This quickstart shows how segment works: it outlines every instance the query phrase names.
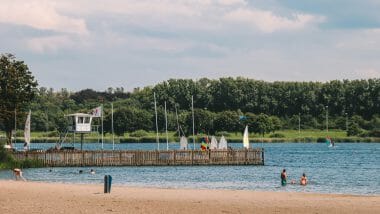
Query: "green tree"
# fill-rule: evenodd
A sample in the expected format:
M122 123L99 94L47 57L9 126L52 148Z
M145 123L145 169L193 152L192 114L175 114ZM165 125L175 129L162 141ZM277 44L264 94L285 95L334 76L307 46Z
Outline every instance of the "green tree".
M218 113L214 122L214 127L216 131L226 131L233 132L237 131L240 127L239 120L239 116L237 112L231 111L224 111Z
M126 131L131 132L139 130L151 130L153 118L151 114L145 110L131 107L121 107L123 108L116 109L114 113L114 130L115 134L120 136L123 135ZM111 132L111 114L107 114L104 119L104 131Z
M357 136L361 134L363 132L359 125L356 123L354 122L350 124L347 131L347 136Z
M30 103L36 95L37 88L36 88L38 84L28 67L23 61L16 60L14 56L10 54L2 54L0 58L0 121L3 125L6 133L7 139L7 144L11 144L11 135L15 125L14 125L16 113L19 119L21 116L25 117L27 109Z
M256 116L255 116L253 120L251 120L251 124L249 124L250 128L254 133L260 133L263 137L265 133L269 133L273 128L272 127L271 121L269 116L265 114L262 113Z
M275 132L276 130L280 130L282 127L282 122L278 117L274 116L270 116L269 119L270 126L269 127L269 132Z

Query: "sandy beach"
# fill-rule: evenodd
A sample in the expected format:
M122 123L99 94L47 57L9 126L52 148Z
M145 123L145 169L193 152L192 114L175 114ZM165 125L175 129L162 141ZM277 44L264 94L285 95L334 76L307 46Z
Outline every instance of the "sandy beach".
M119 186L113 186L111 194L103 194L103 185L89 185L9 181L2 180L0 184L0 213L199 213L314 213L380 213L380 196L360 196L280 192L265 192L234 190L207 190L142 188Z

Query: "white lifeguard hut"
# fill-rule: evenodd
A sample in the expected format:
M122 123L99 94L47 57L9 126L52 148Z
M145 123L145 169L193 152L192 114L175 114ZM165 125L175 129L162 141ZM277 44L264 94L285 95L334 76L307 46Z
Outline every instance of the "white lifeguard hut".
M84 134L85 133L90 133L92 130L92 125L91 127L92 119L92 115L83 113L74 113L76 114L72 114L66 115L69 121L68 131L71 132Z
M75 136L76 134L80 134L81 138L81 150L83 150L83 144L84 134L87 134L92 132L93 131L92 127L92 123L93 115L89 114L81 113L75 113L73 114L66 115L67 119L68 118L69 125L67 128L67 132L75 134L74 135L74 142L75 140Z

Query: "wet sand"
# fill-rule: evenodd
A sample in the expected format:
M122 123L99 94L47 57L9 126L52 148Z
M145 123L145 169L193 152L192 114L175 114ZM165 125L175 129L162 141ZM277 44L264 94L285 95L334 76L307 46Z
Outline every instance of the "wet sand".
M327 194L283 192L267 192L236 190L211 190L143 188L120 186L112 186L111 194L103 194L103 184L89 185L11 181L1 180L0 185L0 213L125 213L195 213L199 214L208 213L321 213L380 213L380 196L362 196Z

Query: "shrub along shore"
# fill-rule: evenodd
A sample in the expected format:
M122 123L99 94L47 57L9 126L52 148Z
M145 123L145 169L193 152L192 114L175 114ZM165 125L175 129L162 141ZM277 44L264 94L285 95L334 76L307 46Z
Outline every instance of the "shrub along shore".
M285 142L313 143L326 141L326 136L330 136L335 142L376 142L380 143L380 137L367 137L347 136L345 131L339 130L330 130L328 133L323 130L301 130L300 134L297 130L284 130L262 136L255 134L250 134L250 142L287 143ZM115 135L115 143L149 143L156 142L156 133L143 131L136 131L138 132L126 133L122 136ZM34 143L55 143L59 141L59 138L55 132L33 132L31 142ZM243 138L242 133L221 132L214 135L219 139L223 134L229 143L241 143ZM95 143L100 142L101 137L100 134L93 133L91 134L86 134L84 138L84 142L89 143ZM174 132L169 132L169 142L179 142L178 134ZM107 132L104 136L104 142L108 143L112 142L112 135ZM166 142L166 137L165 133L159 133L159 138L160 142ZM195 142L200 142L201 138L205 136L205 134L199 134L195 136ZM73 135L68 135L65 142L73 142ZM23 142L23 137L18 137L16 141L19 142ZM78 134L75 139L75 142L80 142L80 138ZM192 136L188 136L189 143L193 142ZM23 136L20 132L18 135Z

